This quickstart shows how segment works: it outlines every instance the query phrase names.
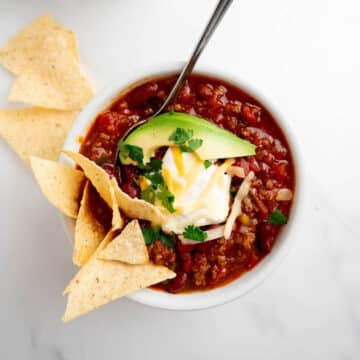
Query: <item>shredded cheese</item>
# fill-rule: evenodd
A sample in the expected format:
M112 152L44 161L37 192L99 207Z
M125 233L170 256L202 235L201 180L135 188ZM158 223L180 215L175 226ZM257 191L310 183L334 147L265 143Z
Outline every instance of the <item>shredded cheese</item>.
M226 170L227 174L239 177L240 178L244 178L245 176L245 172L243 168L239 166L231 166Z
M235 222L237 218L241 213L241 204L243 199L248 195L250 188L252 179L254 178L254 173L251 171L245 178L239 188L234 200L231 210L230 214L227 219L225 224L224 235L225 239L228 239L230 236Z
M208 194L213 188L216 183L218 187L223 186L224 180L224 172L225 174L227 168L235 161L231 159L230 159L228 160L227 160L220 166L215 170L208 182L205 188L200 195L199 199L191 205L188 209L188 211L194 211L203 207L204 206L204 202Z
M167 186L169 190L169 191L173 193L173 183L170 171L167 167L163 166L162 170L163 174L164 181Z
M188 172L189 176L186 180L186 182L182 188L176 195L179 197L181 196L183 192L182 190L184 190L190 188L191 186L195 181L199 173L203 168L203 163L196 160Z
M171 149L175 165L176 165L179 176L183 176L184 174L184 166L182 153L179 147L172 147Z
M227 160L220 166L216 169L203 192L202 192L200 197L200 201L206 197L208 193L216 183L221 186L222 185L220 181L220 179L223 183L223 177L226 170L231 166L234 161L235 160L230 159L228 160Z
M141 176L140 178L139 185L141 190L143 191L148 187L149 183L147 179L145 177Z

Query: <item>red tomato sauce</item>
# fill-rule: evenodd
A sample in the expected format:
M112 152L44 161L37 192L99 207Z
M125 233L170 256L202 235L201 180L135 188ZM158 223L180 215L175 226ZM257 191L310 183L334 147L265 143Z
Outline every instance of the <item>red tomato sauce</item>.
M154 287L173 293L209 289L226 284L253 268L265 256L270 252L283 226L271 224L267 218L275 209L279 209L286 217L290 215L292 201L279 201L275 199L279 189L285 188L295 192L295 178L293 162L289 146L284 134L269 111L258 101L243 90L219 79L195 74L190 77L173 103L167 109L196 115L216 124L257 145L255 156L236 158L236 164L242 167L246 174L251 170L255 174L250 193L243 201L242 210L244 215L237 220L230 238L226 240L223 238L194 245L184 245L174 236L175 247L171 248L159 239L148 246L150 258L155 264L164 265L176 271L177 277ZM121 188L132 197L140 197L140 191L137 181L139 174L137 167L120 165L116 161L117 143L127 129L137 122L154 114L165 100L177 77L175 76L150 80L130 90L119 97L109 108L98 115L82 143L81 153L100 165L112 176L116 177ZM91 198L93 212L100 222L108 226L111 222L111 212L95 192ZM232 181L232 188L237 189L241 183L241 179L234 177ZM141 227L149 226L148 222L140 221Z

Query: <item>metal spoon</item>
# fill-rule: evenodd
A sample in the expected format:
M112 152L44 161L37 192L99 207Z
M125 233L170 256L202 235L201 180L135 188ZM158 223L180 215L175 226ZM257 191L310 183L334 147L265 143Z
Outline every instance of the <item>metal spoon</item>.
M226 11L229 7L233 0L220 0L217 5L206 27L203 32L201 37L196 46L189 60L185 65L180 74L175 84L171 90L168 96L158 111L150 117L142 120L138 122L129 128L124 134L120 140L124 140L134 129L143 124L147 122L152 118L162 113L178 94L180 90L185 82L187 78L191 73L198 59L213 33L220 22Z

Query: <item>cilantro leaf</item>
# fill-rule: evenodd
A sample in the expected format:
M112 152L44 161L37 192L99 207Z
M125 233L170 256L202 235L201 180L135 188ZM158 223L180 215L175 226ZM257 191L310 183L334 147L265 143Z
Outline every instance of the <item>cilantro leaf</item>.
M159 172L153 172L151 173L144 173L144 175L151 183L154 188L156 188L160 185L164 184L164 180L162 174Z
M202 230L198 227L193 225L188 225L184 230L183 235L185 238L197 241L202 242L207 238L207 233Z
M192 143L192 146L186 145L180 145L180 150L183 152L187 152L191 153L197 150L197 148L201 146L201 143L198 147L197 143ZM189 143L190 145L190 142L193 140L190 140ZM201 140L200 140L201 142L203 141Z
M209 168L212 164L213 163L209 160L205 160L204 163L204 165L205 169Z
M174 238L172 235L163 233L164 232L160 232L160 239L164 245L168 246L169 248L173 248L175 247L175 243Z
M189 152L193 152L195 151L203 144L203 140L201 139L190 139L188 143L188 147L191 151Z
M281 225L286 224L288 219L279 209L275 209L269 216L268 219L269 223L276 225Z
M192 129L188 129L186 130L182 128L178 128L169 136L168 140L172 141L177 145L182 145L186 143L193 135L193 131Z
M143 159L144 157L142 148L137 146L124 143L124 141L120 141L118 144L118 148L120 159L124 159L129 158L135 161L137 164L139 168L144 169L145 167L143 163Z
M181 145L180 148L181 152L191 152L187 145Z
M168 139L173 142L180 147L180 148L182 152L193 152L197 150L203 143L203 139L191 139L194 133L192 129L189 129L177 128L169 137Z
M166 234L162 232L160 226L155 226L153 227L145 227L141 229L143 234L144 240L146 245L149 245L153 243L158 240L159 240L165 245L171 248L175 248L175 243L174 238L172 234Z
M151 244L155 241L159 239L160 239L160 227L158 226L154 227L145 227L141 229L143 234L144 240L146 245L150 245Z
M128 144L126 144L127 149L128 147L129 153L129 157L133 160L135 161L139 164L143 164L143 159L144 157L142 148L140 147Z
M154 204L155 200L155 190L150 184L145 190L141 191L140 198L150 203Z
M159 185L159 189L160 191L156 193L156 196L158 200L160 200L162 205L172 213L175 212L174 203L175 198L174 196L168 189L165 185Z
M125 141L119 141L117 147L117 152L119 153L120 159L125 159L129 157L129 152L130 152L128 148L124 142Z
M149 164L152 170L155 171L160 171L162 166L162 160L157 159L155 158L151 158L150 160L150 164Z

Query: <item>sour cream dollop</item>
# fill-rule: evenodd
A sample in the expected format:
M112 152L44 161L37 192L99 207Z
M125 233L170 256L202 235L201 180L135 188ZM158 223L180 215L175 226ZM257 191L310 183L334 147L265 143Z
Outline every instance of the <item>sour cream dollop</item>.
M167 213L161 228L166 232L173 232L180 235L188 225L202 226L221 223L225 221L229 212L230 192L231 176L225 173L227 169L233 162L233 160L226 160L220 166L213 163L206 168L204 161L199 158L195 153L183 152L177 147L170 147L166 152L163 158L163 162L161 171L165 182L169 190L175 197L174 206L176 210L174 213Z

